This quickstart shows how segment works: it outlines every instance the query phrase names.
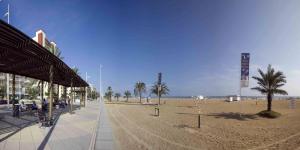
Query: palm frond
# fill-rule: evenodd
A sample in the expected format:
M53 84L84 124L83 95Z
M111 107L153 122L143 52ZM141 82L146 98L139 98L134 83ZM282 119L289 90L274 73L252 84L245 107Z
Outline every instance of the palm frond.
M274 89L273 92L274 94L287 95L289 94L284 90L280 89Z
M267 89L259 87L255 87L250 89L255 90L256 90L262 93L262 94L266 94L267 93Z
M268 65L267 72L265 73L260 69L258 69L258 71L261 77L253 76L252 78L256 80L257 80L258 87L251 88L253 89L251 90L256 90L262 93L263 94L272 94L270 95L277 94L281 94L286 95L287 93L286 91L279 89L279 88L283 86L286 82L285 78L286 78L283 74L283 72L279 71L275 72L271 65Z
M159 87L158 83L156 83L152 86L151 91L151 93L156 94L154 95L160 96L163 95L168 95L170 90L169 89L166 84L167 83L162 83L161 86L161 90L159 94L159 95L158 94Z

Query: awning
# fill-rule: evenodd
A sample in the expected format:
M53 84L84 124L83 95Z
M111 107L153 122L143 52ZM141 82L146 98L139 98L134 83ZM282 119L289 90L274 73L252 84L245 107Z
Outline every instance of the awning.
M49 81L49 74L50 66L53 65L54 74L53 79L53 83L69 87L71 86L71 80L74 87L86 87L89 85L68 66L61 60L54 55L49 51L43 47L26 35L17 29L12 26L1 20L0 21L0 72L9 73L28 77L38 79L44 81Z

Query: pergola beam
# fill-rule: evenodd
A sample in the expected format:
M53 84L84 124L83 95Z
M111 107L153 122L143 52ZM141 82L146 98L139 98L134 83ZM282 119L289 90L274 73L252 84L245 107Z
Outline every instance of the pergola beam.
M55 76L53 78L53 83L70 87L71 81L66 79L73 78L73 86L77 87L88 86L88 84L80 77L69 67L62 61L54 55L49 51L34 41L29 37L17 29L8 24L1 20L0 21L0 72L15 74L33 78L45 81L48 81L49 75L49 67L41 67L52 65Z

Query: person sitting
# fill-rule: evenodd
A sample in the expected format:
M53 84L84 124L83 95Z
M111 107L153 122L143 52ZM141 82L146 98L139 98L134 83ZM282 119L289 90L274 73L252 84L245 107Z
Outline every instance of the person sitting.
M25 101L22 101L20 107L21 112L24 111L26 111L27 107L24 102Z
M34 100L31 108L31 110L37 110L38 109L37 105L35 101Z

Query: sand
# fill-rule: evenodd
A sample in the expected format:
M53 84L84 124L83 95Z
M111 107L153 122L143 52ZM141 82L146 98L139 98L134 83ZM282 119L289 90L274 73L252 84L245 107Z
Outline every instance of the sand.
M137 149L167 149L171 150L182 149L234 149L238 150L243 149L300 149L300 101L296 101L296 109L290 109L289 104L287 100L273 100L273 110L282 113L282 117L275 119L262 118L254 114L260 111L266 109L266 101L260 100L257 105L255 100L248 100L240 102L225 102L221 100L208 100L200 102L201 110L201 128L198 128L198 110L193 100L177 100L167 99L166 104L160 105L160 117L154 116L154 110L155 106L145 105L141 105L133 102L129 103L119 102L114 104L110 103L105 104L111 122L116 143L120 149L132 150Z

